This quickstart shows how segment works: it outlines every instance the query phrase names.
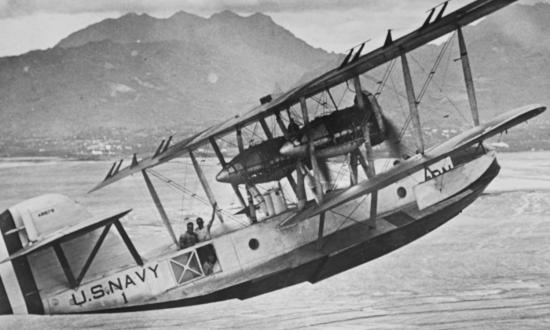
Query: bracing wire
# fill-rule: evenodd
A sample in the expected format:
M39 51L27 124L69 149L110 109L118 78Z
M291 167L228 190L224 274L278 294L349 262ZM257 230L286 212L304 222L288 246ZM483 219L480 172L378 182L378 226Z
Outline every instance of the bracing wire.
M443 91L433 79L434 76L445 54L456 34L456 31L444 44L439 53L434 64L428 74L428 75L416 100L415 100L417 104L420 104L430 84L433 83L455 109L462 118L464 118L463 114L459 110L456 106L443 92ZM399 135L398 139L401 140L413 117L409 114L403 126ZM427 72L423 66L411 55L411 59L419 66L421 70L425 73Z
M430 83L433 82L433 84L443 96L455 110L460 117L466 122L469 122L464 115L460 110L456 104L445 94L441 86L434 81L432 81L433 76L436 70L439 65L444 54L456 34L456 31L445 43L441 50L439 55L434 66L430 72L426 81L422 89L422 91L417 100L417 104L420 104L422 98ZM425 68L411 55L412 60L418 65L423 72L426 72Z
M431 81L432 81L437 69L439 66L448 48L455 36L456 31L444 44L434 63L422 88L417 98L416 103L420 104L429 86ZM411 57L422 69L425 72L424 68L420 64L411 54Z
M340 166L340 167L333 182L331 183L330 190L334 190L336 187L341 176L346 173L345 168L347 164L347 160L345 159Z
M393 59L388 65L382 78L382 79L379 84L377 90L374 95L377 97L381 94L387 82L390 77L396 62L396 59Z
M209 201L201 197L194 192L180 184L160 173L152 169L148 169L147 172L151 174L174 189L184 193L197 200L203 204L212 207ZM230 218L244 227L248 226L243 221L237 218L231 213L225 210L220 208L219 210L226 216Z
M355 212L362 204L365 200L368 195L369 194L365 195L364 195L354 208L349 212L348 211L348 215L342 214L338 212L333 209L328 212L330 212L344 218L343 220L336 229L336 231L340 230L342 227L348 220L354 222L367 226L368 226L368 223L361 221L356 220L351 217ZM328 240L324 242L326 244Z

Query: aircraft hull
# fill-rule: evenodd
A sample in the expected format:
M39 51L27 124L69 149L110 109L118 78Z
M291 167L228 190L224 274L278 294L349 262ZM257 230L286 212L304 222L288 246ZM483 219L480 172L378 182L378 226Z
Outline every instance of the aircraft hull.
M106 310L99 310L95 312L121 312L180 307L213 302L230 299L245 299L280 289L306 281L314 283L335 275L387 254L419 238L439 227L459 214L465 208L475 201L488 185L498 174L500 167L495 159L479 179L473 182L460 192L420 212L414 206L389 215L384 218L398 228L374 237L365 239L369 234L369 229L363 224L353 225L325 237L323 247L319 250L317 242L311 242L291 252L268 261L265 266L257 267L269 267L268 264L287 264L291 266L263 277L253 279L224 288L215 292L195 297L145 305L123 307ZM295 265L297 255L310 255L313 253L319 256L299 265ZM249 271L254 273L253 269Z
M421 173L405 178L379 192L379 212L374 229L368 226L370 198L364 196L327 212L323 239L318 241L318 218L312 218L284 227L285 220L294 217L296 210L291 210L240 230L223 235L184 250L178 250L150 259L142 266L124 267L105 275L84 281L79 287L72 289L63 286L46 290L41 278L52 273L40 274L40 263L47 262L48 254L43 254L39 258L23 259L26 269L15 269L16 279L24 292L34 292L34 296L22 294L19 307L13 304L14 292L7 294L14 313L55 314L133 311L185 306L236 298L244 299L306 281L314 283L384 255L419 238L451 219L473 202L498 173L499 169L494 153L482 154L478 151L470 150L453 158L454 168L442 171L439 175L424 182L418 178ZM205 245L213 245L220 261L222 272L183 281L175 263L181 262L181 258L193 254ZM396 195L398 188L405 187L408 193L406 197ZM254 250L250 243L255 238L260 243ZM351 221L337 214L343 214L356 219ZM3 276L7 290L9 278ZM2 311L9 314L12 310L7 308ZM435 201L433 193L441 195ZM12 266L20 268L23 264L18 263ZM417 200L418 196L424 196L422 201ZM446 164L437 167L443 170ZM62 279L62 273L55 276Z

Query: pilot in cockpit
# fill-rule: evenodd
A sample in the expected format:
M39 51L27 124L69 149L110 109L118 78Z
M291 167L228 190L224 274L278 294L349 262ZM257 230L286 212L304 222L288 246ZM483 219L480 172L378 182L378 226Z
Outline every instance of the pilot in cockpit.
M195 234L197 235L198 239L200 242L209 240L211 239L211 235L210 231L214 221L217 204L218 203L214 203L210 220L207 226L205 228L203 218L199 217L196 219L197 227L195 230Z
M192 222L188 222L190 223L187 223L187 231L179 237L179 245L180 249L184 249L193 245L199 242L198 235L194 232L193 228L194 226Z

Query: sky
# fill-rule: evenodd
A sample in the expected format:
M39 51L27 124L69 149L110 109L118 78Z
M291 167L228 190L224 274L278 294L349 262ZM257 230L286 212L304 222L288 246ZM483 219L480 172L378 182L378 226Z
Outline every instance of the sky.
M107 18L115 18L130 12L147 13L155 17L167 17L180 10L206 17L214 13L228 9L243 15L261 12L271 16L275 22L283 26L313 46L340 53L363 41L371 39L370 45L374 48L383 41L387 29L392 29L395 36L409 32L422 24L428 10L434 6L440 4L442 0L266 0L77 0L0 0L0 56L16 55L36 49L46 49L52 47L63 38L75 31ZM449 6L448 12L471 2L470 0L452 0ZM529 4L548 0L521 0L520 3Z

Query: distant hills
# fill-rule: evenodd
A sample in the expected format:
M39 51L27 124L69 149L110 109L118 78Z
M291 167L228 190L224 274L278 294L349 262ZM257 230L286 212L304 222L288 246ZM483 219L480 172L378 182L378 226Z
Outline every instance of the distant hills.
M0 128L3 134L0 144L0 155L75 155L129 153L131 148L150 150L158 142L158 138L176 132L185 135L257 104L260 97L276 90L288 88L309 72L333 68L343 56L312 47L265 15L259 14L243 17L225 10L206 19L181 11L163 20L146 15L128 14L116 19L107 19L67 36L51 49L31 52L18 56L0 58ZM550 4L538 4L533 6L513 5L466 29L468 42L482 116L489 117L500 111L533 102L550 104ZM456 45L438 71L421 107L426 128L435 140L442 138L443 131L466 125L467 103L459 62L451 61L458 56ZM429 45L411 54L415 83L419 90L441 46ZM537 135L528 139L522 138L520 149L531 148L530 139L537 142L536 148L547 147L549 121L547 116L531 124L522 136ZM404 101L399 99L388 84L381 99L384 108L399 121ZM402 87L399 64L391 76L396 90ZM382 68L369 74L375 80L383 74ZM455 106L463 111L461 115L455 110Z
M3 154L17 152L21 139L46 153L52 149L74 149L85 141L96 140L92 145L104 145L107 139L111 145L140 146L136 141L157 144L156 134L166 136L170 131L186 134L257 104L259 98L277 89L287 88L304 73L332 60L336 55L311 47L287 30L276 24L267 16L258 13L245 18L226 10L207 19L180 12L167 19L158 19L145 15L128 14L116 19L108 19L71 34L52 49L0 59L0 129L12 140L4 143ZM81 147L77 152L86 152Z

